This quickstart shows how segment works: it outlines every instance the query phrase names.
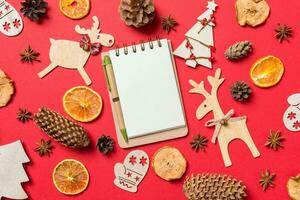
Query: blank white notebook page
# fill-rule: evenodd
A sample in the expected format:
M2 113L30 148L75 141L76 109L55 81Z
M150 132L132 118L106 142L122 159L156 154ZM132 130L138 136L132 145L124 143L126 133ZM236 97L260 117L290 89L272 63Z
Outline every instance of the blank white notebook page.
M110 55L112 63L121 105L126 129L129 138L139 137L140 136L153 133L185 126L185 120L178 87L172 60L172 54L167 39L161 40L161 46L160 48L157 41L153 41L153 49L150 49L150 43L144 43L145 50L141 51L141 45L136 45L136 53L134 53L132 47L127 47L128 51L127 55L124 54L124 48L119 49L119 56L116 56L116 50L111 50Z

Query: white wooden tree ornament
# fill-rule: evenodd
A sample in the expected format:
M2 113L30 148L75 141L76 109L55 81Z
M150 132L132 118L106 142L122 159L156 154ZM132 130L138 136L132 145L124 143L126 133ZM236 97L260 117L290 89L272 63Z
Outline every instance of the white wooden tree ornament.
M299 132L300 130L300 93L296 93L288 97L288 104L290 105L284 114L283 119L284 124L287 129L294 132Z
M116 163L114 169L115 176L114 183L116 186L126 191L131 192L137 192L138 185L140 184L147 172L149 167L149 158L147 154L143 151L139 150L134 150L136 151L131 151L126 157L123 163Z
M175 55L184 59L185 59L187 65L194 68L200 65L207 68L212 68L212 64L214 60L211 53L215 51L214 45L213 30L215 23L214 13L216 10L217 5L216 5L214 0L211 1L208 1L207 10L203 14L198 17L197 22L185 35L185 39L186 38L174 52L174 56Z
M7 145L0 146L0 199L4 198L2 197L13 199L27 199L28 197L22 187L21 183L30 181L23 167L23 163L27 163L30 161L24 150L20 140L15 142Z
M10 4L5 0L0 0L0 32L7 36L15 36L19 34L20 34L23 29L23 23L22 19L16 9Z
M49 55L51 62L52 63L37 75L41 78L45 76L58 66L69 69L77 69L87 85L90 85L92 82L88 75L84 69L84 67L90 56L92 52L83 50L80 46L80 42L65 40L57 40L50 38L51 45ZM101 33L101 29L99 27L99 21L97 17L93 15L93 21L94 21L93 25L90 29L86 29L82 28L78 25L75 27L75 31L78 33L89 37L91 46L96 45L100 45L110 47L114 44L114 38L112 35Z
M240 117L232 117L234 114L234 109L230 110L227 114L224 114L220 106L218 99L217 92L220 85L224 82L224 78L220 78L221 76L221 69L217 69L214 77L208 76L208 81L212 88L210 93L205 89L203 80L198 85L194 80L189 80L189 82L193 88L189 92L203 95L206 98L198 108L196 112L196 117L199 121L201 119L210 112L213 112L214 116L214 119L207 122L205 127L216 127L212 139L212 143L215 143L217 139L218 141L225 166L227 167L232 165L229 154L228 149L228 145L232 140L239 139L245 142L252 153L253 157L257 157L261 155L260 154L252 139L246 124L246 116Z

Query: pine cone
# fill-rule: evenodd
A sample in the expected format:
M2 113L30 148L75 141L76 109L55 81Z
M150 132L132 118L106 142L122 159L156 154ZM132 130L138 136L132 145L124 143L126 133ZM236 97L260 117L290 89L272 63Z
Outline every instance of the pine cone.
M153 0L121 0L119 7L119 12L122 19L126 24L126 25L131 26L131 25L138 28L148 24L154 20L155 14L155 8L153 2Z
M47 134L54 139L64 145L73 148L80 149L78 148L83 148L89 146L90 142L90 141L86 132L81 126L66 118L57 113L50 110L46 108L40 108L38 113L34 115L34 120L38 127Z
M105 155L114 150L114 141L109 137L111 136L107 136L103 135L98 139L97 145L96 145L100 152L104 154Z
M199 174L195 176L187 177L184 183L183 188L185 195L189 200L209 200L207 199L216 200L243 200L247 196L245 191L246 187L242 182L235 179L226 175L212 174L206 174L202 173L204 174Z
M48 3L43 0L26 0L23 2L21 2L22 7L20 10L23 14L24 16L28 18L32 21L39 21L42 17L46 16L47 11Z
M252 92L252 91L248 84L243 81L238 81L234 83L234 84L231 88L231 94L234 99L238 101L242 101L240 102L247 100L250 96Z
M248 56L252 51L252 46L251 42L247 41L241 41L243 42L239 42L231 46L226 50L225 55L227 59L232 60L238 60Z

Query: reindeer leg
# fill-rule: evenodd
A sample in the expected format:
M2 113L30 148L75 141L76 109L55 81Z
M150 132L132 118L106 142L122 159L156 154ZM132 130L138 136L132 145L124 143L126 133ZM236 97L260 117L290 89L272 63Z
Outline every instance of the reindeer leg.
M219 137L223 137L220 135L219 134L218 141L220 148L223 159L225 166L226 167L228 167L232 165L232 163L229 155L228 148L228 142L225 140Z
M260 156L260 153L257 148L252 138L246 125L246 123L243 128L243 132L242 136L243 134L242 140L246 143L252 154L255 158Z
M78 68L78 70L80 74L84 80L86 84L86 85L90 85L92 82L89 77L85 70L83 69L85 68Z
M52 71L52 70L56 68L58 66L55 64L51 63L50 65L45 68L45 69L38 73L38 75L41 79L42 78Z

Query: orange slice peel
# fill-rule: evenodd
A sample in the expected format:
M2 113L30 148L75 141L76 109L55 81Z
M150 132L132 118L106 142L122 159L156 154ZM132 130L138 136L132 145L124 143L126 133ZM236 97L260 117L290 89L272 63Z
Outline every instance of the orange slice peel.
M74 19L80 19L84 17L89 13L90 9L90 0L60 0L60 9L63 14L69 18Z
M102 101L101 97L98 93L91 89L85 86L78 86L72 88L65 93L63 99L63 105L64 109L68 115L69 115L74 119L81 122L89 122L95 120L100 114L102 110Z
M57 164L57 165L54 169L52 177L53 179L54 184L58 191L59 191L64 194L69 195L74 195L78 194L82 192L87 188L89 181L89 175L87 170L84 165L80 162L76 160L70 159L66 159Z
M257 60L252 66L250 72L250 77L254 84L259 87L266 88L271 87L278 84L282 78L282 77L284 73L284 66L281 60L274 56L270 55Z

